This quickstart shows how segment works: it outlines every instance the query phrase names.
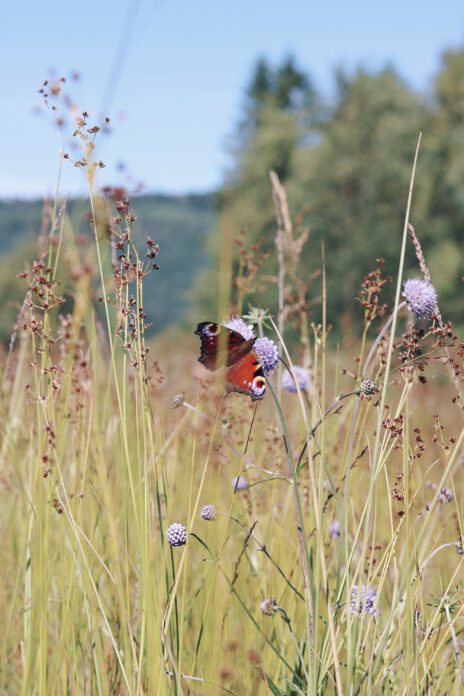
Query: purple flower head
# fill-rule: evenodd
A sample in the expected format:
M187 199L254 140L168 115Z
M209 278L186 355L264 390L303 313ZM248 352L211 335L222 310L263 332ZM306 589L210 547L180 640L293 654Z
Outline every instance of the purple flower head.
M238 491L246 489L248 485L248 480L244 477L240 476L238 477L234 477L231 482L234 489Z
M278 609L278 606L275 598L265 598L260 604L260 608L263 614L268 616L272 616L274 612Z
M452 502L454 496L452 490L448 488L444 487L440 489L440 494L438 495L438 499L441 503L446 504Z
M252 326L248 325L243 319L237 316L232 316L231 318L223 323L224 326L242 335L245 340L249 340L255 337L255 334Z
M266 337L256 339L253 348L256 353L261 364L265 372L272 372L275 368L277 364L279 356L276 344L270 339Z
M330 525L329 532L330 538L338 538L341 536L341 532L339 522L335 519Z
M216 514L216 510L214 505L212 504L207 504L202 507L201 513L201 517L205 520L209 521L214 520Z
M305 368L294 365L293 368L293 372L300 390L304 390L308 387L309 381L309 376L308 372ZM297 391L296 385L291 373L286 369L282 376L282 387L288 392L292 393L296 393Z
M353 585L351 591L351 596L350 611L353 615L357 613L361 616L366 616L368 613L375 617L378 613L375 607L375 602L377 595L375 591L372 587L368 586L363 583L360 587Z
M429 317L433 312L437 311L438 306L437 301L437 294L432 284L426 281L415 278L406 280L403 287L403 295L409 303L409 308L417 318L421 319Z
M187 535L187 531L184 525L177 523L172 523L168 528L166 532L167 542L172 546L181 546L186 543Z

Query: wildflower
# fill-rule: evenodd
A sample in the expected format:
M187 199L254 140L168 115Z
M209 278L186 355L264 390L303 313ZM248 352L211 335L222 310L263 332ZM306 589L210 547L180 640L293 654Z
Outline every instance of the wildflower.
M253 347L265 372L272 372L275 368L277 364L279 356L276 344L270 339L266 337L256 339Z
M253 347L260 361L263 368L266 372L272 372L275 368L279 357L277 347L273 341L265 337L256 339ZM253 327L249 325L241 318L237 316L233 316L222 325L240 334L246 340L250 340L256 337Z
M248 484L247 479L244 477L240 476L238 477L234 477L231 482L234 489L235 490L243 490L247 488Z
M276 610L277 612L278 606L275 598L265 598L260 604L260 608L263 614L271 617Z
M369 614L373 616L377 616L377 610L374 605L377 597L375 590L371 587L367 586L363 583L359 589L357 585L353 585L351 591L351 596L350 611L352 615L359 613L361 616Z
M185 401L185 393L181 392L174 397L172 402L173 404L173 408L178 408L178 407L183 405Z
M172 523L168 528L166 534L167 539L168 543L172 546L181 546L186 543L187 535L187 531L184 525L177 523Z
M443 487L440 492L438 496L439 503L440 502L444 504L452 502L453 498L453 493L449 488Z
M330 538L338 538L341 536L341 532L339 522L335 519L330 525L329 532Z
M298 366L293 366L293 372L296 378L296 382L301 390L305 390L308 386L309 382L309 375L306 369L302 367ZM291 373L286 369L282 376L282 387L288 392L293 393L297 392L296 384Z
M404 282L403 295L409 303L409 308L418 319L427 318L432 313L437 310L437 294L432 284L427 281L416 279L409 279Z
M360 391L363 395L367 396L371 395L375 393L375 384L372 379L367 378L362 381L360 385Z
M245 340L249 340L255 337L255 334L252 326L248 325L243 319L237 316L233 316L222 325L240 334Z
M216 509L214 505L212 504L207 504L202 507L201 513L201 517L205 520L210 521L214 519L216 515Z

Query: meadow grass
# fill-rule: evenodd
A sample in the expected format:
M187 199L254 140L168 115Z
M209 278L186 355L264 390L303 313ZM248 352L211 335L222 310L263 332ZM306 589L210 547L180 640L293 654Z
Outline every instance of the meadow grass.
M390 311L381 309L382 265L363 282L364 332L357 343L336 351L327 341L328 321L312 326L303 305L299 309L300 343L288 349L285 342L289 287L296 283L299 254L308 234L295 235L284 192L275 174L271 178L276 209L279 274L276 284L279 310L275 323L264 311L252 309L247 317L259 333L273 335L290 373L302 361L305 372L295 370L293 392L282 387L283 364L268 376L265 400L255 403L245 394L225 394L222 382L196 362L200 350L192 331L203 317L193 317L191 339L173 331L147 345L142 281L163 253L150 238L142 251L132 243L132 226L137 223L128 203L119 200L107 221L94 188L94 170L84 118L79 126L89 190L93 239L78 247L65 206L56 200L47 233L39 241L38 261L24 273L27 292L3 371L1 413L1 605L0 684L5 694L313 694L459 694L463 690L462 521L463 450L462 346L435 307L418 321L402 302L402 261L408 233L412 181L399 260L395 306ZM57 272L62 261L71 266L73 313L59 317L62 300ZM225 226L219 295L229 308L231 268L229 227ZM416 234L411 232L426 283L430 281ZM247 300L241 284L240 305Z

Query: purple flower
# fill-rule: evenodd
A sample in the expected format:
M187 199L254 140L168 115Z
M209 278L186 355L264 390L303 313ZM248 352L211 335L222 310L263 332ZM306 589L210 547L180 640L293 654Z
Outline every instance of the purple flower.
M278 609L278 606L275 598L265 598L260 604L260 608L263 614L270 616L272 616L274 612Z
M309 381L309 376L308 372L305 368L294 365L293 368L293 372L300 390L304 390L308 387ZM296 385L291 373L286 369L282 376L282 387L287 391L291 393L296 393L297 391Z
M377 610L374 605L377 595L373 588L363 583L358 589L358 585L353 585L351 591L351 596L350 611L353 615L357 613L362 616L369 614L373 616L377 616Z
M172 546L181 546L186 543L187 535L187 531L184 525L177 523L172 523L168 528L166 532L167 542Z
M255 334L252 326L248 325L243 319L237 316L232 316L231 318L223 323L224 326L242 335L245 340L249 340L255 337Z
M214 505L212 504L207 504L202 507L201 513L201 517L206 520L210 521L214 519L216 514L216 509Z
M272 372L275 368L277 364L279 356L276 344L270 339L266 337L256 339L253 347L265 372Z
M335 519L330 525L329 532L330 538L338 538L341 536L341 532L339 522Z
M416 279L409 279L404 282L403 295L409 303L409 308L418 319L426 318L438 309L437 300L437 294L432 284L427 281Z
M454 496L452 490L448 488L444 487L440 490L440 494L438 495L438 499L441 503L446 504L452 502Z
M247 488L248 484L247 479L244 477L240 476L238 477L234 477L231 482L234 489L235 490L243 490Z

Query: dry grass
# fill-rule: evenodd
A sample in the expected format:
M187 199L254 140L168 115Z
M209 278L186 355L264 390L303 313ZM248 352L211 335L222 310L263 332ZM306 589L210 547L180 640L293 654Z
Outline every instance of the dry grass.
M0 684L10 694L411 694L459 693L463 687L462 626L462 491L463 485L462 346L438 320L423 320L421 333L411 326L397 294L393 337L378 333L376 348L367 362L382 284L380 269L366 282L366 328L355 354L341 356L327 346L325 326L309 328L302 302L300 313L301 345L281 354L290 362L299 353L313 374L311 387L293 394L273 388L271 379L265 400L255 405L245 394L225 394L213 375L197 364L197 340L172 333L146 345L143 310L143 279L157 252L151 239L140 253L131 242L132 214L128 205L119 204L108 242L94 212L94 259L100 273L96 282L89 263L73 276L74 313L57 323L61 297L55 276L58 255L78 256L65 210L57 207L37 265L27 273L28 291L18 327L16 343L5 365L1 407L1 614L3 618ZM286 287L296 279L298 256L288 218L280 238L281 272L277 288L282 312L286 312ZM353 587L365 585L378 593L371 613L352 607ZM166 528L176 521L188 529L187 545L172 548L166 541ZM375 380L376 393L362 395L359 383L368 376ZM207 522L199 514L204 504L215 505L216 519ZM246 476L248 487L235 491L231 479ZM88 177L90 198L95 212L92 168ZM274 179L276 206L285 199ZM339 523L340 536L329 532L334 521ZM185 392L174 409L171 401L178 392Z

